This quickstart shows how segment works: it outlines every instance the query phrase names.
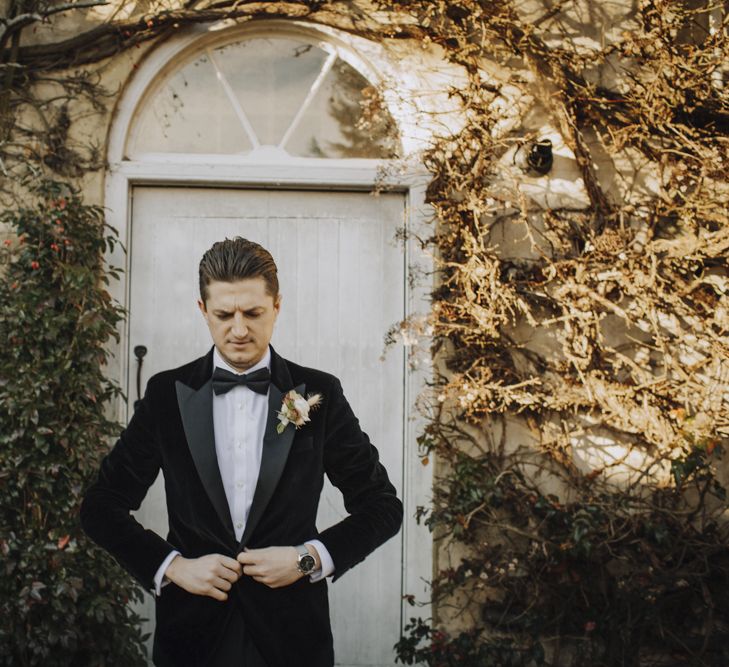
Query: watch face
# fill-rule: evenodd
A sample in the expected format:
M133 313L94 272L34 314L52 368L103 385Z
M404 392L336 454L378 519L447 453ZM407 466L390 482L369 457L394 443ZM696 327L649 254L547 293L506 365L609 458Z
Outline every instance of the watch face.
M307 574L314 570L315 566L315 560L309 553L300 557L299 562L299 567L301 571L305 574Z

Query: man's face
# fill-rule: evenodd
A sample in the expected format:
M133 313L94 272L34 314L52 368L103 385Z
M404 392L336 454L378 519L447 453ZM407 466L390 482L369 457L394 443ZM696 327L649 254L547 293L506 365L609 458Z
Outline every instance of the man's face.
M272 336L274 324L280 309L281 294L276 301L266 291L264 277L254 277L231 282L212 281L207 288L207 299L205 303L198 299L198 305L205 318L215 345L221 355L231 366L240 371L244 371L256 364L264 356Z

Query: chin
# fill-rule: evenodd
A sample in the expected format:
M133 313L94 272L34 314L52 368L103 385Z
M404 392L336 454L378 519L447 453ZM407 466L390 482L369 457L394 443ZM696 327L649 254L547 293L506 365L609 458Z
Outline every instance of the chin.
M254 349L250 350L235 348L228 348L225 355L230 363L235 366L240 365L250 366L253 362L259 358L258 351Z

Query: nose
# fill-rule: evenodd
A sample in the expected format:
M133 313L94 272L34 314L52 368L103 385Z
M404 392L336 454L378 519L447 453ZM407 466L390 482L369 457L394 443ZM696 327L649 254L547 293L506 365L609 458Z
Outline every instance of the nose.
M236 312L233 318L233 325L231 331L232 335L237 339L241 339L244 338L248 331L248 329L243 316L242 313Z

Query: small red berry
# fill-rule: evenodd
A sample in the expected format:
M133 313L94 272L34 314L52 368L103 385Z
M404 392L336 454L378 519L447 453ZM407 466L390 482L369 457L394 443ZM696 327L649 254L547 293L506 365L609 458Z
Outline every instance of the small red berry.
M50 245L51 249L57 252L59 251L59 246L55 243L51 243Z
M35 261L32 261L31 263L31 267L33 270L37 270L40 266L39 262Z

